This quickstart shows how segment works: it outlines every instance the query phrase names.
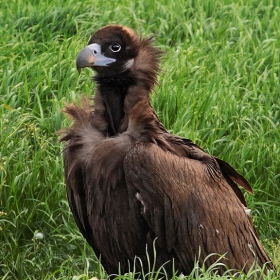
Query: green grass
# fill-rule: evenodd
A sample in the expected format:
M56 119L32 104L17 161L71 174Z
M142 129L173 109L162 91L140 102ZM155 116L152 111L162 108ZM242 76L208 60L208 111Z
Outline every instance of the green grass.
M88 279L94 276L104 277L104 273L98 261L76 228L66 200L61 154L62 147L55 132L67 124L61 110L65 102L78 101L82 93L87 96L93 95L92 73L84 70L79 77L75 67L75 57L93 32L105 24L116 23L130 26L145 36L156 34L155 44L165 51L159 85L152 97L153 104L161 119L170 131L193 140L208 152L229 162L246 177L253 187L255 194L246 196L257 229L275 264L280 268L280 191L280 167L279 163L280 147L280 84L279 80L280 64L280 0L266 0L152 1L98 1L11 0L0 2L0 33L1 37L0 52L0 213L0 279ZM192 277L196 279L209 279L209 271L195 267ZM36 238L38 232L44 233L44 239ZM132 279L130 274L118 279ZM277 279L271 275L267 279Z

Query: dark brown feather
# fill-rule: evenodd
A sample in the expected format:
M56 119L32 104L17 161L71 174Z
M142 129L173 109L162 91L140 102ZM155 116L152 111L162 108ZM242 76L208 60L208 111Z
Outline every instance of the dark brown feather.
M96 90L93 107L85 99L81 107L76 105L66 106L65 111L74 121L71 127L63 131L61 141L67 142L63 153L68 200L78 227L101 261L108 274L118 273L120 267L122 273L128 272L136 257L141 259L141 263L136 261L136 271L149 273L148 253L153 264L153 245L157 253L155 264L156 269L166 263L165 268L170 278L174 267L179 272L189 274L193 268L194 262L200 252L201 262L209 253L227 254L223 262L230 268L248 272L250 266L255 262L262 267L267 261L269 270L274 268L263 248L253 226L252 219L246 213L246 201L236 182L247 191L252 192L252 188L244 177L226 162L209 155L190 140L169 134L160 122L149 100L149 94L157 82L161 52L153 46L151 39L143 39L138 37L132 29L112 24L99 30L91 38L89 44L100 44L103 56L116 60L107 66L91 66L97 73L94 79L96 83ZM121 50L118 54L109 50L111 42L121 45ZM217 258L213 255L206 263L209 267ZM222 267L218 273L224 272Z

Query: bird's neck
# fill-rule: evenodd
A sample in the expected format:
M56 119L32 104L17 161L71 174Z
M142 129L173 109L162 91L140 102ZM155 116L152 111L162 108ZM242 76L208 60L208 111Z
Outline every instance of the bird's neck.
M125 112L124 106L125 102L129 89L136 84L133 78L125 75L121 76L114 76L106 77L97 75L94 79L96 81L99 94L100 94L104 104L105 109L105 113L107 121L107 131L108 135L112 136L117 135L120 131L122 124L124 120Z

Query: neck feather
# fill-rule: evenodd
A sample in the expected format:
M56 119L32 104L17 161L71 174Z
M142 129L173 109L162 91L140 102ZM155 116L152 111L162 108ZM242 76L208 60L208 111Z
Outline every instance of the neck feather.
M145 39L140 39L139 48L138 54L134 61L134 63L131 68L131 72L137 81L142 84L142 86L150 92L154 87L157 83L157 76L160 70L159 63L162 55L162 51L152 45L152 37Z
M120 130L125 113L124 105L128 90L132 86L136 84L133 78L127 75L123 75L106 77L98 76L94 78L97 84L97 91L101 96L105 109L105 113L108 125L107 130L108 135L113 136L117 134Z

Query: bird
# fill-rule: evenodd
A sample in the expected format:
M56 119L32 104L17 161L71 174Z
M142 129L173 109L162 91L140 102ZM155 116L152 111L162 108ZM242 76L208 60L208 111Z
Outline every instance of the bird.
M208 268L217 261L223 265L218 266L218 273L222 274L227 269L247 273L254 264L272 271L274 266L261 243L254 225L241 188L250 193L254 192L248 181L229 164L214 156L210 155L191 140L171 134L160 121L150 101L150 96L158 82L157 78L160 72L160 63L163 53L159 48L154 46L154 36L145 38L138 35L133 29L120 25L109 24L99 29L91 36L87 46L77 54L76 65L79 74L83 68L91 68L94 73L95 92L93 98L81 98L80 104L67 104L64 109L65 114L72 120L72 124L63 130L60 141L65 142L63 153L64 170L67 196L77 226L109 275L115 275L127 273L133 269L140 273L149 273L150 268L163 269L170 279L173 273L188 275L193 269L196 261Z

